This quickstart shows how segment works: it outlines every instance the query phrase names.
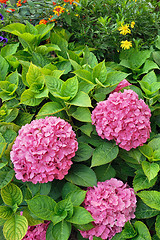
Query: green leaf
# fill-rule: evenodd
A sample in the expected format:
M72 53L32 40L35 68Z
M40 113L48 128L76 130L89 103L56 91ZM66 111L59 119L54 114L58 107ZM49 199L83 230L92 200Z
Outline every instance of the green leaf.
M138 170L136 173L136 174L133 181L133 185L135 192L136 192L143 189L147 189L153 186L155 183L157 179L157 177L156 177L149 182L148 178L146 176L143 172L142 170Z
M34 83L37 83L37 78L41 76L42 74L40 70L40 68L33 64L32 65L32 61L30 65L30 66L26 75L26 79L28 84L30 85Z
M96 174L97 178L98 181L103 182L110 179L115 177L116 176L116 172L115 169L110 165L112 164L105 164L107 165L97 166L99 167L94 167L93 169Z
M63 187L62 190L62 194L61 192L63 200L65 197L66 199L67 194L71 193L78 190L81 190L79 187L69 182L66 182Z
M119 83L126 78L129 74L123 72L117 71L113 71L115 72L110 72L107 74L106 81L104 83L105 86L113 86Z
M72 115L74 118L82 122L92 122L91 117L91 113L89 109L85 107L77 107L76 111L73 112Z
M86 46L83 53L83 58L82 65L87 64L92 68L94 68L98 63L96 56L91 52L89 50L87 46Z
M60 222L64 220L67 216L67 212L65 209L64 211L58 214L55 214L55 212L53 216L52 214L51 220L53 224L54 225L55 225Z
M93 125L91 123L87 123L78 128L80 129L80 130L88 136L90 137L91 133L93 130Z
M160 149L157 150L153 152L153 157L152 161L159 161L160 159Z
M10 207L6 206L0 206L0 218L4 219L8 219L13 213L13 211Z
M78 207L74 207L73 215L70 219L66 220L74 224L86 224L94 221L93 217L91 215L85 208L77 206Z
M46 234L46 240L55 240L52 233L53 224L51 221L47 229Z
M20 126L24 126L25 124L30 123L30 122L32 119L34 115L35 114L31 114L27 112L20 112L19 110L18 116L14 121L14 123Z
M19 34L20 33L24 33L25 31L25 25L20 23L13 23L9 25L8 25L1 29L1 31L3 31L11 33L15 35Z
M63 86L63 81L60 79L59 78L60 74L64 73L61 71L57 71L60 73L58 74L54 74L58 76L45 76L45 80L47 87L51 93L56 92L60 92L61 90L62 84Z
M160 137L159 137L152 139L148 144L148 146L152 148L153 150L154 151L159 150L160 141Z
M4 187L9 183L10 183L13 178L15 174L14 170L9 170L11 171L0 171L0 189Z
M143 67L141 75L142 74L147 73L151 70L154 69L159 69L158 65L154 62L150 60L147 59Z
M153 208L160 211L160 192L152 190L153 191L142 191L137 194L142 200L145 204L151 208Z
M91 102L91 100L89 96L85 92L81 91L80 90L72 101L70 101L70 104L73 105L83 107L92 107Z
M81 164L74 164L69 171L68 175L65 176L66 179L72 183L78 185L86 187L92 186L90 187L96 186L97 182L96 176L93 170L86 166Z
M93 227L95 226L91 223L87 223L89 224L74 224L74 228L75 226L78 230L85 231L95 228Z
M43 220L39 220L35 219L32 217L30 212L28 208L25 208L23 211L23 216L27 219L29 227L30 226L34 226L44 222Z
M69 198L71 201L73 205L73 206L77 206L81 205L84 200L86 195L86 191L80 190L77 190L73 191L67 194L65 198Z
M88 71L83 69L79 69L73 72L74 73L78 76L78 77L82 79L88 83L93 84L94 82L92 78L92 74Z
M149 159L151 159L153 155L153 149L147 144L142 145L144 146L139 147L140 152L146 157Z
M105 65L105 61L104 61L100 63L93 68L93 79L97 79L96 78L102 83L104 83L106 80L107 74L107 70Z
M54 210L57 215L61 215L64 211L65 212L68 214L66 215L68 219L69 218L73 215L73 205L70 198L67 199L65 199L58 202L55 206ZM53 217L54 219L54 214Z
M91 167L93 167L103 165L110 162L116 158L118 154L119 150L118 146L114 143L110 142L105 142L99 146L94 150L92 158L92 163Z
M40 104L44 98L37 98L35 97L35 93L34 93L30 90L28 89L24 91L21 96L21 104L23 104L31 106L36 106Z
M7 240L20 240L24 237L26 233L28 228L28 224L27 219L23 216L18 215L14 215L12 216L4 223L3 232L4 235Z
M51 220L51 217L54 213L54 208L56 204L56 202L51 198L50 197L41 195L42 196L36 196L32 199L31 200L27 200L28 207L33 214L42 219L47 220Z
M12 112L8 113L10 114L5 117L5 122L9 123L15 120L15 119L18 115L19 109L15 108L12 110L10 111Z
M38 31L38 32L40 35L41 40L43 37L44 39L44 36L48 34L52 29L54 27L54 23L46 25L43 24L37 25L35 27Z
M68 80L64 82L61 88L61 95L65 97L69 97L67 96L71 97L71 99L75 97L78 91L78 80L76 76L68 79L66 79Z
M122 237L126 238L126 239L130 238L129 239L134 237L138 234L137 233L129 221L125 223L124 230L122 232Z
M132 149L129 151L125 151L127 150L120 149L120 154L119 152L120 157L126 161L126 162L136 164L141 164L142 161L146 159L145 158L138 149Z
M4 137L3 137L1 133L0 134L0 157L2 157L2 156L7 145L7 144ZM0 178L1 178L1 177L0 176Z
M149 231L145 224L144 223L140 221L136 221L134 225L135 230L138 232L138 236L132 239L136 240L140 240L142 237L142 239L147 240L151 240L151 236ZM140 236L141 238L139 238Z
M19 43L15 43L17 44L8 44L4 47L1 49L1 56L4 57L9 56L15 54L19 45Z
M5 59L0 55L0 81L4 81L8 71L9 65Z
M159 165L155 163L151 163L147 161L143 161L142 164L142 168L149 181L150 181L157 176L160 169L159 170Z
M136 210L135 214L137 219L140 219L151 218L159 214L160 212L160 211L159 211L155 209L151 208L144 203L141 199L138 199Z
M16 185L12 183L9 183L8 185L1 189L1 195L3 200L5 204L12 206L16 204L19 205L20 205L23 199L23 196L20 188Z
M88 145L89 144L84 143L80 143L82 142L78 143L78 149L74 158L72 158L73 161L78 162L85 161L89 159L92 155L93 151L93 148Z
M37 119L44 118L47 116L52 116L57 113L61 112L63 109L64 111L64 109L61 104L60 104L56 102L49 102L43 105L43 106L38 113L36 117Z
M155 228L157 236L160 238L160 215L158 215L156 219Z
M52 231L52 235L54 240L68 240L69 237L71 233L71 225L70 223L63 220L63 221L60 222L54 226L53 225Z

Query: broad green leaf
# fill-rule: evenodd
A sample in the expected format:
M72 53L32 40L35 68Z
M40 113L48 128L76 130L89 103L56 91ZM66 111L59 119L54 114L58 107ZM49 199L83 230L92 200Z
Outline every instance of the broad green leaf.
M9 65L5 59L0 55L0 81L4 81L8 71Z
M37 83L37 78L41 76L42 74L40 70L40 68L33 64L32 65L32 61L30 65L30 66L26 75L26 79L28 84L30 85L34 83Z
M156 48L160 49L160 36L158 35L156 40L155 43Z
M13 72L6 77L6 81L10 82L12 84L18 85L19 80L19 76L17 71Z
M137 232L138 232L138 236L134 238L131 239L135 240L139 240L139 235L142 239L147 240L151 240L151 236L149 231L147 227L144 223L140 221L136 221L134 224L134 227Z
M88 71L83 69L79 69L73 72L74 73L78 76L78 77L82 79L88 83L92 83L91 84L95 82L93 81L91 73Z
M0 81L0 87L2 90L3 91L8 94L11 95L15 92L18 87L19 86L17 86L14 84L12 84L8 81Z
M1 133L0 134L0 156L1 158L3 154L7 144L4 137L3 137ZM1 177L0 176L0 178L1 178Z
M19 205L20 205L23 199L23 196L20 188L16 185L12 183L9 183L8 185L1 189L1 195L3 200L5 204L12 206L16 204Z
M11 33L15 35L19 34L20 33L24 33L25 31L25 25L20 23L13 23L9 25L8 25L1 29L3 31Z
M138 82L141 84L141 82L146 82L150 85L155 82L157 82L157 78L155 73L153 72L155 71L152 71L150 72L143 77L141 81Z
M160 159L160 149L157 150L156 149L153 153L153 156L152 161L159 161Z
M116 158L118 154L119 150L118 146L114 143L107 141L109 142L105 142L96 148L93 153L92 160L92 164L91 166L93 167L103 165L110 162Z
M105 80L104 85L109 86L113 86L119 83L126 78L129 74L123 72L117 71L113 71L115 72L110 72L107 74L106 81Z
M142 191L137 194L142 200L145 204L151 208L153 208L160 211L160 192L152 190L150 191Z
M136 210L135 214L137 219L142 219L151 218L159 214L160 212L160 211L159 211L155 209L151 208L144 203L141 199L138 199Z
M43 24L37 25L34 27L39 31L37 32L41 35L40 36L41 39L51 31L55 24L53 23L46 25Z
M105 61L104 61L100 63L93 68L93 79L97 79L96 78L102 83L104 83L106 80L107 74L107 70L105 65Z
M160 145L160 137L159 137L152 139L148 144L148 146L152 148L154 152L155 151L158 150Z
M147 144L142 145L144 146L139 147L140 152L146 157L149 159L151 159L151 158L153 155L153 151L152 147L151 147Z
M81 164L74 164L69 171L68 175L65 176L66 179L72 183L77 185L87 187L91 186L92 187L96 185L97 183L96 175L95 174L93 170L86 166Z
M81 190L79 187L69 182L66 182L63 187L62 189L62 193L60 194L62 194L62 198L65 199L68 194L73 192L76 191Z
M3 232L4 235L7 240L20 240L24 237L26 233L28 228L28 224L27 220L24 216L18 215L14 215L12 216L4 223Z
M11 171L0 171L0 189L1 189L7 185L9 183L10 183L13 178L15 174L14 170L9 170Z
M156 219L155 228L157 236L160 238L160 215L158 215Z
M64 107L60 104L56 102L49 102L43 105L43 106L38 113L36 118L39 119L39 118L43 118L47 116L52 116L57 113L62 112L60 111L64 110Z
M60 222L64 220L67 216L67 211L65 210L63 211L62 212L58 214L54 213L51 217L51 222L52 220L53 225L55 225Z
M62 96L67 97L69 97L67 96L71 97L71 99L75 97L78 91L78 80L76 76L68 79L66 79L68 80L64 82L61 88L61 92Z
M151 70L154 69L159 69L158 65L154 62L150 60L147 59L143 67L141 75L142 74L147 73Z
M57 215L62 215L60 214L66 211L67 215L66 214L67 218L70 218L73 214L73 205L70 198L66 199L65 199L58 202L55 206L54 210ZM54 215L53 216L54 218Z
M20 126L24 126L25 124L30 123L34 115L35 114L29 114L31 113L19 111L18 116L14 121L14 123Z
M83 143L78 143L78 149L74 158L72 158L73 161L78 162L85 161L89 159L92 155L93 151L93 148L88 145L89 144Z
M54 92L60 92L61 90L62 84L63 86L63 82L60 78L59 80L59 76L54 76L55 75L51 76L45 76L45 80L47 88L48 88L51 93ZM58 72L62 73L64 72L60 71Z
M133 185L135 192L136 192L143 189L147 189L151 187L156 183L157 179L157 177L156 177L150 181L148 179L145 174L144 174L142 170L138 170L136 173L136 174L133 181Z
M15 54L19 45L19 43L15 43L17 44L8 44L4 47L1 49L1 56L4 57L9 56Z
M99 167L94 167L93 169L96 174L97 178L98 181L103 182L110 179L115 177L116 176L116 172L115 169L110 165L112 164L105 164L107 165L97 166Z
M10 114L5 117L5 122L9 123L15 120L18 115L19 109L17 108L13 108L15 109L12 109L10 113L8 113Z
M77 206L81 205L84 200L86 195L86 191L80 190L76 190L74 191L73 191L67 194L65 198L67 198L71 199L71 201L73 205L73 206Z
M89 224L74 224L74 228L75 227L79 230L86 231L91 229L95 227L94 226L92 223L87 223Z
M68 42L62 37L58 34L54 32L52 32L50 36L51 43L54 44L58 45L58 46L61 50L60 55L67 59L67 58Z
M93 130L93 125L91 123L87 123L78 128L80 129L80 130L88 136L90 137L91 133Z
M74 118L82 122L92 122L91 118L91 114L90 110L86 107L77 107L76 111L73 112L72 115Z
M53 239L56 240L68 240L69 237L71 233L71 225L70 223L63 220L63 221L60 222L54 226L53 225L52 231Z
M30 226L34 226L44 222L43 220L39 220L35 219L32 217L28 208L25 208L23 211L23 216L27 219L29 227Z
M138 148L136 149L131 149L130 151L126 151L122 149L120 149L120 154L119 152L120 157L126 161L126 162L136 164L141 164L142 161L146 159L145 158L138 149Z
M73 99L73 100L69 102L72 106L73 105L83 107L92 107L91 103L91 99L90 99L89 95L82 91L78 92L77 94Z
M150 181L157 176L160 169L159 170L159 165L155 163L151 163L147 161L143 161L142 164L142 168L149 181Z
M7 160L6 162L0 163L0 169L1 169L7 165L8 164Z
M47 196L39 195L41 196L36 196L32 199L27 201L28 207L31 212L38 217L45 220L51 220L51 214L52 216L54 212L54 208L56 204L56 203L53 199Z
M70 219L66 220L74 224L86 224L94 221L93 217L91 215L85 208L77 206L78 207L74 207L73 215Z
M36 106L40 104L44 98L37 98L35 97L35 93L34 93L28 89L24 91L21 96L21 104L23 104L31 106Z
M127 239L131 239L137 235L137 233L130 222L129 221L125 223L124 230L122 232L122 237L126 238Z
M0 206L0 218L4 219L8 219L13 213L13 211L10 207L6 206Z
M46 234L46 240L55 240L52 233L53 224L51 221L47 229Z
M83 56L82 65L86 64L90 66L92 68L94 68L98 63L96 56L91 52L89 50L87 46L86 46L83 52Z

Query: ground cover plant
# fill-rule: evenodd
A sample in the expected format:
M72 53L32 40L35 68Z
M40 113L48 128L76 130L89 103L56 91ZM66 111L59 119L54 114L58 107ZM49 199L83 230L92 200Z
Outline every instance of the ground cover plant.
M55 22L50 22L34 25L27 21L24 23L12 23L6 26L2 25L1 32L11 37L12 41L1 47L0 58L0 96L2 103L0 111L0 235L2 239L13 240L30 239L45 240L81 240L85 239L94 240L125 240L129 239L138 240L160 240L160 195L159 188L160 152L159 148L160 140L159 130L160 126L160 37L156 36L154 43L146 49L140 49L134 46L120 50L118 63L99 59L95 54L95 48L73 42L72 33L61 27L55 26ZM72 8L72 3L65 1ZM129 31L129 27L124 31ZM119 29L118 33L123 30Z

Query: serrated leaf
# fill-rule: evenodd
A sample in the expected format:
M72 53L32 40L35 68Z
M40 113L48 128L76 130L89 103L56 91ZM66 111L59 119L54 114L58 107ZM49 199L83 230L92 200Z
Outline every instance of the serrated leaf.
M77 107L76 111L73 112L72 115L74 118L82 122L92 122L91 117L91 113L89 109L85 107Z
M0 206L0 218L4 219L8 219L13 213L13 211L10 207L6 206Z
M4 223L3 232L4 235L7 240L20 240L24 237L26 233L28 228L28 224L27 219L23 216L18 215L14 215L12 216Z
M65 221L66 220L64 220L60 222L54 226L53 226L52 230L52 234L54 238L54 240L68 240L69 237L71 233L71 225L70 223Z
M92 107L91 103L91 99L90 99L89 95L82 91L79 91L73 100L69 102L72 106L73 105L81 107Z
M36 117L37 119L46 117L47 116L52 116L57 113L62 112L60 111L64 110L64 106L63 108L62 105L56 102L49 102L43 105L43 106L38 113Z
M27 219L29 227L30 226L34 226L44 222L43 220L39 220L35 219L32 217L28 208L25 208L23 211L23 216Z
M73 206L77 206L81 205L84 200L86 195L86 191L80 190L77 190L73 191L67 194L65 198L69 198L71 201L73 205Z
M140 221L136 221L134 225L135 230L138 232L138 237L132 238L135 240L137 239L138 240L139 238L138 239L139 235L141 237L140 240L142 237L142 239L147 240L151 240L151 236L149 231L147 227L144 223Z
M35 106L40 104L44 98L40 98L40 99L35 97L35 93L34 93L30 90L28 89L24 91L21 96L21 104L23 104L31 106Z
M155 163L151 163L146 161L143 161L142 164L142 168L149 181L150 181L156 177L157 176L160 169L159 170L159 165Z
M137 194L142 200L143 202L151 208L153 208L160 211L160 192L152 190L150 191L142 191Z
M78 145L78 151L77 149L76 154L74 158L72 158L73 161L78 162L85 161L89 159L92 155L93 151L93 148L88 145L89 144L79 142Z
M95 220L93 218L91 215L85 208L77 206L78 207L74 207L74 210L73 215L70 219L66 220L74 224L86 224Z
M147 177L143 172L142 170L138 170L136 173L136 174L133 181L133 185L135 192L136 192L143 189L147 189L151 187L156 183L157 179L157 177L156 177L149 182L148 178Z
M160 212L160 211L159 211L155 209L151 208L144 203L141 199L138 199L136 210L135 214L137 219L140 219L151 218L159 214Z
M23 199L23 196L20 188L16 185L12 183L9 183L8 185L1 189L1 195L3 200L5 204L12 206L16 204L19 205L20 205Z
M78 91L78 80L76 76L71 78L70 78L66 80L63 84L61 88L61 95L65 97L69 97L68 96L72 99L75 97Z
M13 178L15 174L14 170L9 170L11 171L0 171L0 189L4 187L9 183L10 183Z

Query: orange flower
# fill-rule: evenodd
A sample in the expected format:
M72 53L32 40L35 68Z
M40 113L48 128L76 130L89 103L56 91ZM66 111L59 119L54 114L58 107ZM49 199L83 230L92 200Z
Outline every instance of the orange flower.
M16 4L18 8L19 7L22 6L21 1L22 0L18 0Z
M46 24L47 22L47 20L43 19L41 19L39 23L40 24Z
M56 2L52 2L54 6L55 4L56 6Z
M64 2L69 2L71 4L75 1L73 0L64 0Z
M0 0L0 4L1 3L7 4L5 3L9 0Z
M10 12L14 12L16 10L14 9L8 8L10 9L5 10L10 13Z
M26 3L28 1L26 0L25 0L21 3Z
M56 21L56 19L52 19L53 17L51 14L50 17L49 16L48 21L52 22Z
M54 11L53 9L54 14L58 16L62 13L63 13L65 8L64 8L60 6L58 6L54 7Z

